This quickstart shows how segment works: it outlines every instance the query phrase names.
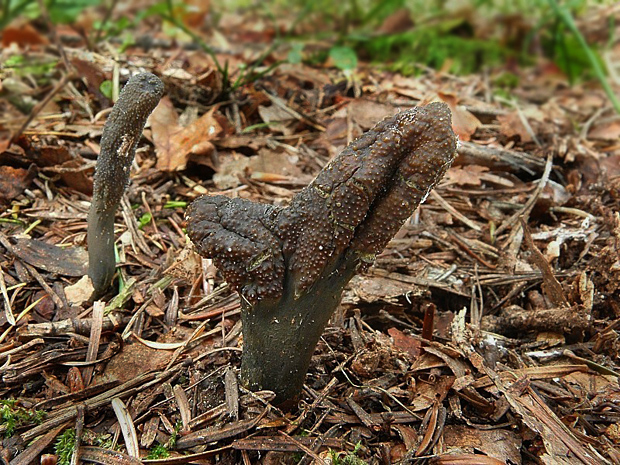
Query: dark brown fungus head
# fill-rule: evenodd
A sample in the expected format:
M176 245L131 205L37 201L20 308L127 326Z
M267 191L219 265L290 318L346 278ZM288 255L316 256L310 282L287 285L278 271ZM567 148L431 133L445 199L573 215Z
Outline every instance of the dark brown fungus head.
M283 287L284 263L280 240L273 233L273 221L278 212L275 207L251 202L243 199L231 199L221 196L204 196L190 205L186 213L188 233L201 255L213 258L215 264L222 272L230 285L241 293L248 302L253 303L260 299L277 299L282 295Z
M352 261L371 262L388 242L441 178L454 159L456 148L456 138L451 128L450 112L446 104L435 103L403 112L382 121L347 147L324 168L313 182L294 197L289 207L278 209L237 199L231 200L221 197L202 197L191 205L187 214L189 236L204 256L212 257L228 281L251 304L263 299L279 299L286 288L297 297L308 291L320 276L341 262Z
M418 107L415 114L408 113L404 124L408 129L400 140L400 147L405 156L401 159L398 166L389 177L389 189L380 192L375 198L369 214L360 225L349 248L350 252L371 260L381 252L407 219L441 179L453 161L456 153L456 137L452 131L450 109L444 104L434 103L423 107Z
M96 297L102 296L111 283L115 269L114 242L114 216L128 182L130 169L138 143L147 119L163 95L164 87L160 79L151 73L141 73L132 77L124 87L104 126L101 142L101 149L97 162L94 178L94 189L88 219L88 229L89 275L93 283Z

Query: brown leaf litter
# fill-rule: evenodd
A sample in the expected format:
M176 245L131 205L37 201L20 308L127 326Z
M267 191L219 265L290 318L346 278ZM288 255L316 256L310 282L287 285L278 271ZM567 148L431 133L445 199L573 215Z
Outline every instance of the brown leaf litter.
M170 457L155 463L326 463L353 453L370 463L590 464L620 462L619 404L620 192L617 118L599 88L585 84L570 87L544 70L521 70L513 101L503 106L487 79L427 71L413 79L360 66L362 97L355 98L337 71L286 64L214 104L221 83L207 54L179 46L152 48L148 53L135 44L117 62L105 51L95 56L83 47L64 47L69 61L52 72L46 85L6 69L4 90L29 88L11 95L13 104L0 102L0 169L0 200L6 208L0 216L0 291L5 310L0 313L0 393L20 406L46 412L41 424L24 423L2 443L1 456L12 463L29 463L51 448L56 436L68 427L81 431L80 458L102 463L154 463L144 457L155 444L173 444ZM189 247L183 229L183 204L206 192L284 205L346 144L383 116L436 99L450 103L461 140L458 159L438 189L407 222L366 275L354 278L316 351L298 409L285 414L271 405L272 392L247 392L236 380L242 344L239 302L210 260L199 259ZM139 149L123 209L116 216L119 294L99 306L84 300L78 279L83 275L86 220L94 162L108 101L96 92L99 78L112 79L118 69L123 80L138 69L150 69L165 80L168 97L155 113ZM28 50L3 46L2 61L15 52L57 61L55 51L36 40L36 30ZM271 29L244 31L237 25L230 35L268 41ZM232 74L247 56L230 50L217 56L230 59ZM103 448L92 437L114 437L116 449ZM33 33L9 31L19 37Z

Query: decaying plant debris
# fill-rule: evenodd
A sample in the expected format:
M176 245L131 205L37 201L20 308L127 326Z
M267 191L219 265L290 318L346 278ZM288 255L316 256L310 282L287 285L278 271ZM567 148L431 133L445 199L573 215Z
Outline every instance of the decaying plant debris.
M93 165L108 102L95 92L97 75L113 76L112 60L89 64L80 48L70 48L67 68L53 72L52 84L32 94L40 101L53 92L51 106L38 110L27 127L16 106L0 100L1 130L16 136L0 144L0 198L5 207L0 224L0 291L5 306L0 318L0 388L3 412L12 420L11 434L2 441L2 459L20 464L53 452L55 439L72 427L78 432L80 457L100 463L135 463L152 451L171 454L156 463L321 463L353 455L370 463L559 463L620 463L618 324L620 316L620 156L616 117L600 88L581 85L571 87L540 70L522 70L510 105L493 96L499 90L478 76L460 77L428 71L413 79L361 67L359 99L345 85L325 85L339 80L337 71L284 65L213 107L210 62L193 50L160 50L148 56L135 46L120 69L123 83L131 72L147 69L162 78L169 93L154 112L136 155L135 171L115 223L120 269L119 294L105 296L105 304L90 305L83 293L84 249ZM345 290L342 303L318 343L298 408L286 414L274 407L272 391L247 392L237 379L242 347L239 298L211 262L196 255L183 231L185 205L206 192L284 207L340 149L383 117L431 101L445 101L452 110L454 130L460 137L457 159L440 184L364 275L356 276Z

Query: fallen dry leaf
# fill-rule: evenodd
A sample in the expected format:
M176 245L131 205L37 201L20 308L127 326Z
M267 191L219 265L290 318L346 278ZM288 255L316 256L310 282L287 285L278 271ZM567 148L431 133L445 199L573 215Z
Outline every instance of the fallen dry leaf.
M429 463L433 465L505 465L506 462L498 460L492 457L476 454L447 454L432 459Z
M84 248L78 247L62 248L40 240L27 238L17 238L12 246L12 252L25 262L37 268L53 273L65 276L80 277L86 274L87 270L87 254Z
M481 125L480 120L470 112L458 104L458 100L455 95L441 92L439 92L438 95L440 99L446 103L450 107L452 114L452 125L454 132L458 135L460 140L465 141L471 140L471 137Z
M28 170L21 168L15 168L8 166L0 166L0 203L4 203L12 200L23 192L23 191L30 183L35 174L35 169L33 165Z
M488 167L477 165L466 165L464 166L456 166L451 168L446 174L444 182L448 184L467 185L480 186L482 183L481 174L489 170Z
M122 351L110 360L104 373L96 377L96 384L110 381L117 381L124 382L152 370L162 370L166 365L172 356L169 351L154 349L138 343L125 345Z
M620 136L620 121L616 120L599 124L592 128L590 132L588 133L588 137L593 139L608 140L617 140Z
M240 184L240 176L243 175L249 164L249 157L233 152L221 157L217 172L213 176L213 181L216 187L221 190L224 190L236 187Z
M400 95L420 101L424 99L427 93L426 86L423 85L420 80L396 74L381 82L381 88L390 89Z
M532 141L530 133L524 125L521 119L516 111L514 111L505 115L498 115L497 119L500 123L500 130L502 134L508 138L518 136L523 144Z
M365 131L374 126L377 122L389 116L393 116L399 110L392 105L383 104L369 100L353 100L346 108L348 114L354 122L356 122Z
M49 42L47 38L39 32L30 24L23 24L18 27L6 27L2 33L2 47L8 47L13 43L19 44L20 46L47 45Z
M303 174L297 164L297 157L293 157L284 150L280 148L274 150L267 147L260 148L257 155L250 157L248 166L253 173L267 173L297 178Z
M388 329L388 333L392 338L394 342L394 346L398 349L403 351L407 353L412 361L418 358L421 352L421 343L419 340L412 337L395 328Z
M521 463L521 456L520 452L522 444L522 440L519 435L515 432L504 430L481 430L463 425L446 425L443 434L443 445L446 451L452 452L463 451L471 452L478 451L485 453L489 457L481 456L476 456L476 460L482 460L491 458L495 461L481 462L480 463L507 463ZM445 458L450 457L446 455Z
M74 284L65 287L64 290L67 300L70 304L78 306L82 305L85 302L92 296L94 292L94 288L91 279L86 275L85 275Z
M59 421L95 426L98 432L118 423L108 403L121 396L132 416L143 454L160 440L166 441L181 419L183 447L209 446L186 460L273 463L309 448L308 461L357 458L365 462L410 462L418 450L430 464L574 463L578 454L591 463L620 463L620 428L615 428L613 406L620 404L617 367L620 349L617 296L620 286L620 124L604 91L595 81L569 83L561 70L533 50L538 66L526 68L513 59L467 76L454 76L452 66L485 57L447 53L439 71L410 63L418 72L407 77L364 61L375 52L360 55L360 67L352 80L309 59L333 45L327 40L303 40L329 28L316 13L292 24L296 12L267 18L253 10L222 12L211 3L190 0L189 9L175 8L176 18L210 44L216 57L193 45L187 33L163 23L132 21L124 31L136 39L126 53L117 47L89 50L85 40L106 11L88 8L70 25L33 20L31 26L49 45L32 45L17 23L9 25L21 39L0 50L3 67L0 83L0 165L38 173L4 211L0 223L0 289L7 311L0 310L0 386L6 397L49 414L43 425L22 425L17 432L25 448L13 461L32 462L53 449L53 436L43 446L31 446ZM231 376L243 360L242 303L210 260L198 257L185 237L184 205L197 196L220 189L222 194L283 207L350 141L388 114L438 99L438 88L453 110L455 128L461 137L460 158L441 187L403 227L367 272L354 278L312 361L300 407L283 415L274 408L254 423L273 394L240 395ZM86 342L96 325L89 309L90 282L58 271L86 271L61 251L85 247L89 191L101 130L110 102L99 94L102 81L118 78L120 84L139 70L152 71L166 82L167 96L144 134L158 149L141 148L137 161L140 168L126 189L131 207L114 217L119 258L119 299L107 295L112 311L103 319L96 384L89 383ZM527 259L533 254L517 221L520 213L572 306L560 311L544 299L542 287L550 280ZM619 35L620 9L609 6L574 16L589 44L608 44L611 18ZM506 43L532 26L521 18L477 15L476 20L501 29L498 37ZM378 17L372 34L401 31L424 19L402 10ZM82 459L138 464L129 456L81 447ZM68 80L50 34L56 29L75 71ZM469 11L438 18L447 35L462 32L455 22L468 19ZM119 1L115 16L132 19L145 6ZM270 48L275 36L285 30L293 34L289 47ZM488 38L498 33L471 23L476 38ZM54 248L15 242L23 233ZM604 61L618 63L620 46L605 51ZM294 46L307 64L285 62ZM249 81L228 95L222 87L239 79ZM316 422L308 437L301 437L295 426ZM510 108L496 97L510 88ZM420 328L433 341L421 348ZM215 66L214 57L229 71L225 77ZM18 177L5 176L0 182L11 186ZM49 66L48 73L37 73L38 64ZM27 128L11 142L31 115Z
M10 145L11 143L11 134L7 131L2 128L0 128L0 153L2 153L6 151ZM2 91L2 85L0 82L0 91Z
M209 158L214 151L214 147L211 141L221 134L222 128L214 116L216 106L186 127L178 125L178 115L169 97L164 97L153 112L150 118L152 133L157 155L157 161L156 168L165 171L177 171L185 169L190 156L207 164L214 168L213 164Z
M37 160L37 166L43 167L42 172L49 174L58 172L61 179L67 186L88 195L92 195L93 187L92 175L94 168L84 169L85 161L80 155L72 155L65 146L46 145L37 150L40 152Z
M401 33L410 29L415 25L411 17L411 11L407 8L399 8L391 14L387 16L381 25L377 30L377 33L387 35Z

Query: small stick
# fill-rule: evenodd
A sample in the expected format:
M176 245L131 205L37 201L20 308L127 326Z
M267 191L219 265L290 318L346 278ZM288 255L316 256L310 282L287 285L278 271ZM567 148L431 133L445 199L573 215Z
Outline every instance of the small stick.
M70 73L64 74L60 80L56 85L44 98L44 99L34 106L27 118L17 132L13 136L11 139L11 142L15 142L23 133L34 119L41 111L51 100L74 76Z
M543 284L542 288L544 293L550 300L554 306L562 308L571 307L565 295L561 285L555 276L549 263L542 253L534 243L528 226L522 216L520 221L524 234L525 242L532 255L531 260L540 271L543 277Z
M105 303L101 301L95 301L93 308L93 314L91 330L89 340L89 345L85 362L91 362L97 359L97 354L99 349L105 308ZM94 369L93 365L85 367L82 374L83 376L85 386L89 386L91 381Z

